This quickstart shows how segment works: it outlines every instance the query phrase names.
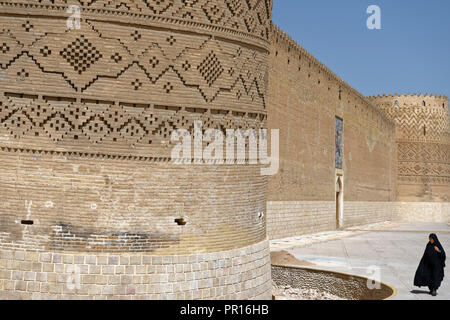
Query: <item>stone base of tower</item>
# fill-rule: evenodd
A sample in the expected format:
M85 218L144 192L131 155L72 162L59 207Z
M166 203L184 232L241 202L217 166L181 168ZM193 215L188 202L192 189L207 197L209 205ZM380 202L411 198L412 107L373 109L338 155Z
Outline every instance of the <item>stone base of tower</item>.
M182 299L218 299L222 300L271 299L271 276L269 242L268 240L242 248L222 252L185 255L170 255L164 256L139 253L111 254L58 253L45 251L0 250L0 299Z

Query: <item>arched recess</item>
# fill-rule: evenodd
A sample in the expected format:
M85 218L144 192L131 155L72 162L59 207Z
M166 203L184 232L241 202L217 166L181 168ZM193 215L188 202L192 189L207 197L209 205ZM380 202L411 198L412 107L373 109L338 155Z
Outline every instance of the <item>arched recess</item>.
M343 176L339 175L337 176L336 177L336 229L340 229L343 228L343 222L344 216L343 218L344 210L344 191Z

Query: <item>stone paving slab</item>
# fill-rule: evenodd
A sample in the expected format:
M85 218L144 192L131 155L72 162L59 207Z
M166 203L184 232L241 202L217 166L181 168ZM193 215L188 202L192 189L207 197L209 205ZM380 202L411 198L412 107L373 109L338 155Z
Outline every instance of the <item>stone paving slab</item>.
M311 268L341 272L368 277L371 273L370 268L376 266L380 272L381 281L396 288L398 292L392 299L423 300L431 300L435 299L446 300L450 299L450 282L447 276L443 282L436 298L426 293L429 288L419 288L413 286L414 275L424 251L430 233L436 233L445 249L449 252L450 244L450 225L446 223L385 223L344 230L279 240L271 241L271 251L278 251L285 250L300 261L305 261L312 264ZM446 268L446 275L450 271Z

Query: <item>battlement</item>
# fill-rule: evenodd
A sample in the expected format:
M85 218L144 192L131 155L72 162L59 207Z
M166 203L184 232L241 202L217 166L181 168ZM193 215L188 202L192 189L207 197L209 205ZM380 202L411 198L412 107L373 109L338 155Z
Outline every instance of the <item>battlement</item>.
M448 100L448 96L443 95L431 94L427 93L425 94L419 93L421 94L413 93L404 94L400 94L394 93L396 94L386 94L369 96L366 97L371 99L386 98L404 98L408 97L419 98L427 98L427 97L431 98L440 99L444 99Z
M445 113L448 113L449 101L448 97L444 95L430 94L419 94L415 93L413 94L407 93L409 94L387 94L372 96L367 97L368 100L377 105L382 109L391 107L414 108L420 107L423 108L440 110L444 110Z

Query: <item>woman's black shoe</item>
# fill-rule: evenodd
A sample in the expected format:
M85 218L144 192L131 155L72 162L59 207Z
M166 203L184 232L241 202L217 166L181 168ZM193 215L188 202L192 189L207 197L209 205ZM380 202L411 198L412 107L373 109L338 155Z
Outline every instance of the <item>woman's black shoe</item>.
M437 296L437 294L436 290L433 290L431 293L432 296Z

